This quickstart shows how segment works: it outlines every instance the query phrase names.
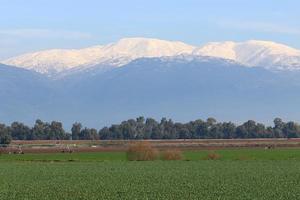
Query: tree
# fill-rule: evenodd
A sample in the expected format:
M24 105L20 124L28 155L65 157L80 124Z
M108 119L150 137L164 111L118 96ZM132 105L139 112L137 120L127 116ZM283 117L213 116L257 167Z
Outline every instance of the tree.
M279 118L275 118L274 121L274 126L273 130L274 136L275 137L277 138L284 137L283 133L283 129L285 125L286 124L282 121L283 120Z
M28 139L30 140L43 139L47 139L46 137L45 128L45 124L42 120L38 119L37 119L33 128L32 129L31 134Z
M25 140L30 138L31 136L31 131L30 127L27 126L22 123L18 122L13 122L10 127L11 135L13 139L18 140Z
M136 139L137 135L137 124L135 120L131 119L129 120L125 121L124 120L121 124L119 128L122 133L124 139Z
M265 138L266 136L267 131L265 125L261 123L257 123L255 129L254 128L255 136L254 134L253 138Z
M190 139L190 137L189 130L185 127L184 127L180 129L179 132L179 139Z
M206 122L207 122L208 126L212 126L212 125L216 124L217 120L214 118L210 118L212 117L208 118Z
M281 118L275 118L274 121L274 128L277 129L275 128L279 129L283 129L283 128L285 124L282 120Z
M96 129L92 128L91 130L90 128L90 139L93 140L98 140L99 138L99 136Z
M239 126L236 128L236 135L235 133L236 137L234 138L246 138L247 136L247 132L248 134L246 127L243 125Z
M4 124L0 124L0 145L6 145L10 143L11 141L10 128L8 127Z
M110 139L125 139L123 134L122 133L121 126L119 125L112 125L109 129L110 133L111 131L111 135Z
M72 136L72 140L78 140L79 138L79 137L82 127L81 123L75 122L77 123L74 123L71 129Z
M298 138L300 134L300 129L299 125L294 122L289 122L285 124L283 128L283 133L284 137L289 138Z
M91 129L84 127L86 128L82 129L79 135L79 139L84 140L95 140L99 139L99 137L96 129Z
M50 125L50 132L49 139L55 140L64 139L66 138L66 134L63 128L63 126L61 122L52 121Z
M187 123L174 123L172 119L162 118L160 122L158 122L154 119L150 118L139 117L137 118L124 121L120 124L114 124L109 127L102 128L98 133L96 129L84 128L83 130L81 123L74 123L71 130L73 132L69 135L63 128L63 124L57 121L53 121L50 123L37 119L33 127L29 127L19 122L14 122L9 126L0 123L1 143L9 143L11 139L22 140L34 140L38 139L43 140L52 140L69 139L71 135L73 140L83 139L94 140L100 139L104 140L109 139L129 139L133 140L144 139L199 139L203 138L208 139L214 139L255 138L295 138L300 137L300 125L291 121L286 123L279 118L274 118L274 126L267 127L263 124L250 120L238 126L231 122L225 122L221 123L212 117L205 120L198 119Z
M231 139L236 137L236 128L235 124L234 124L231 122L223 122L222 125L223 138L227 139Z
M220 139L225 137L223 135L222 125L221 123L216 123L218 124L213 124L209 127L208 138L216 139Z
M110 136L111 138L111 133L108 127L105 127L100 130L99 131L98 136L99 134L99 139L104 140L111 139Z
M196 139L198 138L199 140L199 138L203 139L208 137L209 126L208 125L205 121L201 120L197 120L195 121L196 131Z
M253 138L257 137L255 130L256 130L256 122L252 120L249 120L242 125L245 127L246 131L246 138Z
M161 138L159 129L159 125L157 121L155 119L151 118L147 118L145 123L144 132L144 139L156 139Z
M140 118L139 116L136 120L136 139L145 139L144 128L145 130L145 119L142 115Z
M252 120L248 120L248 121L237 127L236 132L236 136L239 138L254 138L258 137L256 130L257 132L257 126L256 122Z

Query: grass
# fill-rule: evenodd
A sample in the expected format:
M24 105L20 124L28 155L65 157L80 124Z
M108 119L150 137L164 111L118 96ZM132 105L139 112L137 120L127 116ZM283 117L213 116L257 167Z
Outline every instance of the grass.
M218 160L299 160L300 162L300 149L272 149L268 150L262 149L232 149L230 150L226 150L204 151L186 151L184 154L186 159L189 160L205 160L209 154L210 154L214 153L220 156Z
M193 161L203 160L207 160L207 156L214 153L220 156L219 157L218 160L228 160L232 161L241 160L300 160L300 149L273 149L269 150L261 149L232 149L230 150L201 151L187 151L183 152L183 156L184 160ZM127 157L126 152L98 152L96 153L59 153L37 154L10 154L12 155L4 154L0 155L0 161L42 161L63 161L91 162L114 161L127 161Z
M33 161L50 162L52 161L57 162L61 161L62 162L68 161L85 162L92 162L113 161L127 161L126 153L124 152L98 152L96 153L54 153L32 154L4 154L0 155L0 164L2 160L3 161Z
M12 155L0 155L0 200L16 199L25 199L30 200L87 199L91 200L98 199L196 199L209 200L213 199L232 200L238 200L242 199L249 200L255 199L260 200L277 200L300 199L300 149L274 149L270 150L258 149L241 149L237 150L197 151L189 151L183 152L185 161L127 161L127 157L125 152L84 153L36 154ZM206 160L207 156L213 153L221 156L216 160Z

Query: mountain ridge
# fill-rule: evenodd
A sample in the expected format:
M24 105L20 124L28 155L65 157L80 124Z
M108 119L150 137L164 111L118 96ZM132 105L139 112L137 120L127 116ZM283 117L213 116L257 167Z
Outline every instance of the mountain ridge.
M250 40L245 42L236 42L230 41L209 43L200 47L190 45L176 41L170 41L147 38L124 38L117 42L106 45L95 46L81 49L55 49L25 54L2 61L2 63L19 67L31 70L54 77L62 73L66 76L68 71L87 70L96 66L106 69L111 68L121 67L136 59L141 58L148 57L152 58L157 57L174 57L182 55L199 56L209 56L218 58L229 59L249 67L257 66L272 70L300 70L300 51L282 44L269 41Z
M126 38L120 40L117 42L102 46L96 46L77 50L73 49L69 50L61 49L44 50L44 51L25 54L4 60L2 63L19 67L33 70L43 74L52 74L54 69L54 74L77 67L82 67L91 66L108 63L112 63L114 61L119 60L119 62L114 62L113 65L117 67L124 65L137 58L146 57L157 57L178 55L182 53L191 52L195 47L179 42L173 42L155 39L135 38Z

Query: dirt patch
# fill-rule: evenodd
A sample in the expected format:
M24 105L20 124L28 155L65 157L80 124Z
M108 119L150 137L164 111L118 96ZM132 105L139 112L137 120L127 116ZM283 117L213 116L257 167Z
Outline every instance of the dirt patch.
M9 146L0 148L0 152L5 153L20 153L21 151L24 153L53 153L86 152L126 152L129 147L140 142L144 142L146 141L126 140L38 140L26 141L14 140ZM228 140L220 139L194 139L184 140L178 139L180 140L145 140L154 148L161 151L176 149L183 151L188 150L210 150L244 148L266 148L270 147L275 148L300 148L300 139L226 139Z

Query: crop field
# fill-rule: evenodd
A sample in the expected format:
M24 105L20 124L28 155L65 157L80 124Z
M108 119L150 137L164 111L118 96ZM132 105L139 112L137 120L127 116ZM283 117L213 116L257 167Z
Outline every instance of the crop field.
M55 199L181 199L201 199L205 200L226 199L230 200L241 199L273 199L300 199L300 149L237 149L231 150L225 150L187 151L183 152L183 159L179 161L166 161L162 160L148 161L127 161L126 152L65 153L39 154L0 154L0 199L26 199L30 200ZM207 159L210 154L219 155L214 159Z

